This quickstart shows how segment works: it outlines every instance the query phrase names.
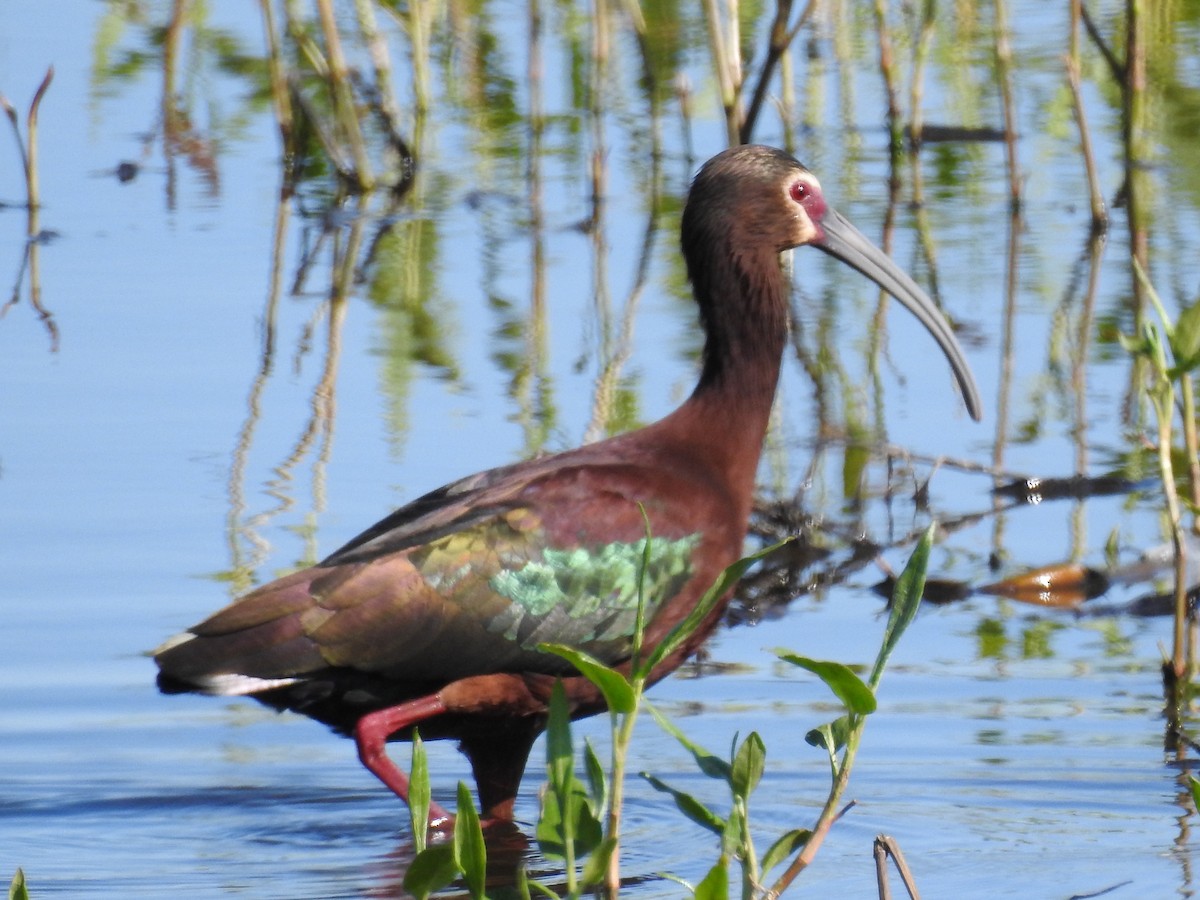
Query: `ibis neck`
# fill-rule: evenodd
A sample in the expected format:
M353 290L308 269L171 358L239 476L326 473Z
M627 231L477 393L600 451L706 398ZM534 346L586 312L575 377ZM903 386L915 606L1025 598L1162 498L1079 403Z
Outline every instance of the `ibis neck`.
M787 291L777 253L761 253L751 256L739 256L731 252L718 254L721 262L710 262L692 276L706 334L702 373L692 399L703 399L712 394L717 395L729 411L752 404L768 414L774 398L787 331Z
M777 253L740 254L722 249L691 265L691 275L706 334L702 372L697 387L687 402L671 417L688 442L692 453L702 455L723 472L732 491L747 503L747 513L777 385L787 333L787 290Z

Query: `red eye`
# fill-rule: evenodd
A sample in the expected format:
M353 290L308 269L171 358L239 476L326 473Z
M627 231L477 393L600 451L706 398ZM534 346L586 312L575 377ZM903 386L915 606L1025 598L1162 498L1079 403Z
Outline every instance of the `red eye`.
M790 192L791 198L797 202L801 202L809 195L808 186L802 181L796 181L791 187Z

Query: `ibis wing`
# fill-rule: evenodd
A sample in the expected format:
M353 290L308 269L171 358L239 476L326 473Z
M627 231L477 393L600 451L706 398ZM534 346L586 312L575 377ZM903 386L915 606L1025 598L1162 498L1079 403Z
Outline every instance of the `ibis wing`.
M331 668L348 668L403 682L438 683L491 672L571 673L558 657L537 650L542 642L568 643L612 664L628 658L640 587L645 592L648 616L677 594L693 573L700 533L665 524L652 535L648 552L638 501L645 479L621 467L559 467L514 485L483 482L456 491L454 486L424 497L389 517L315 567L272 582L226 607L156 654L164 673L187 684L229 684L215 676L238 676L242 685L302 677Z

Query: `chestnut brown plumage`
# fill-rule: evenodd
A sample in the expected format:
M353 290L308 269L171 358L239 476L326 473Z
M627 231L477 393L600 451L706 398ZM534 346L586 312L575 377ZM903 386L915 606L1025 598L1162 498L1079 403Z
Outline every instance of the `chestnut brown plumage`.
M562 677L575 716L598 712L604 703L594 688L557 657L537 650L544 641L571 644L614 666L628 661L646 529L638 504L645 508L653 537L645 577L649 600L647 646L654 646L743 551L757 470L787 335L788 285L780 266L780 251L810 243L863 272L914 312L946 353L972 417L979 418L980 402L969 370L948 324L919 287L827 204L815 177L786 153L755 145L725 151L701 167L683 213L682 245L706 337L699 385L681 408L648 427L564 453L489 470L429 493L388 516L317 565L260 587L157 650L162 690L249 695L276 707L296 710L354 737L362 763L407 802L407 779L386 754L386 741L408 739L417 725L425 738L455 738L472 763L484 816L509 820L530 747L544 725L551 683ZM652 679L664 677L696 649L720 618L718 607L689 642L657 667ZM447 818L439 806L430 819Z

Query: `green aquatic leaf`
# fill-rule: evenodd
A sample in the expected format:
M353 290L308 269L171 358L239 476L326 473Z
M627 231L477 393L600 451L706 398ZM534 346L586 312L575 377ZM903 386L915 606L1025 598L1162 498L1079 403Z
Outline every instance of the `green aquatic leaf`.
M479 900L485 897L486 879L486 853L480 820L467 785L460 781L458 785L456 815L453 839L453 851L455 864L462 872L472 898Z
M540 644L538 649L557 655L566 660L602 692L610 711L621 714L631 713L635 709L636 699L634 691L628 680L618 672L583 651L560 644Z
M571 778L574 763L569 714L564 688L561 681L556 681L552 687L548 714L546 748L547 770L548 783L552 790L565 788Z
M433 893L450 884L459 873L459 869L455 859L454 848L448 844L440 844L427 847L416 855L405 873L403 880L403 887L419 900L424 900Z
M773 651L783 660L811 672L819 677L843 703L849 712L864 715L874 712L878 704L873 691L847 666L839 662L814 660L780 648Z
M787 832L775 841L762 857L761 868L764 875L776 866L788 859L793 853L805 846L812 835L811 829L794 829Z
M544 792L541 812L536 831L539 848L544 856L557 859L578 858L592 851L602 843L603 837L602 825L589 801L589 797L582 783L575 779L561 792L549 788Z
M722 854L734 858L738 858L745 844L747 836L746 829L746 823L743 806L735 804L726 820L725 827L722 832L721 837Z
M1200 365L1200 301L1187 307L1180 313L1171 336L1171 345L1175 363L1174 371L1178 374L1190 373Z
M667 784L658 778L643 771L640 775L655 789L671 796L679 810L688 818L695 823L719 836L723 834L727 821L715 813L693 796L677 789Z
M18 867L10 884L8 896L10 900L29 900L30 896L27 887L24 872Z
M730 783L736 797L746 798L753 792L761 779L764 770L766 750L763 741L757 732L751 732L738 749L734 757L731 769Z
M431 790L426 750L416 728L413 732L409 786L409 811L415 850L418 854L426 848L428 832L428 819L431 802Z
M586 740L584 752L585 769L587 776L591 801L595 810L602 810L606 807L608 800L608 789L607 774L590 740Z
M805 739L809 745L826 749L829 754L832 767L836 775L838 768L836 753L846 744L851 728L850 715L844 715L833 721L813 729L806 734Z
M536 836L543 854L557 858L565 858L568 846L573 846L574 833L570 825L569 795L573 773L573 748L565 696L561 682L557 681L552 688L547 729L546 750L547 783L542 798L542 807L536 830Z
M891 610L884 634L883 641L868 683L872 689L878 685L887 661L903 633L915 617L924 592L925 578L933 537L936 525L931 524L918 542L904 570L898 578L892 595Z
M693 897L697 900L729 900L728 862L724 854L720 859L709 871L701 882L694 889Z
M536 829L536 835L542 854L561 859L580 857L598 847L603 837L599 814L600 807L592 803L592 795L574 772L574 756L566 698L561 682L556 682L552 690L547 735L547 784L542 799L542 809Z
M672 722L652 705L647 703L647 707L660 726L675 738L686 749L691 753L702 773L711 778L716 778L731 783L731 768L728 762L713 754L691 740Z
M618 843L616 836L603 840L589 856L581 873L580 880L583 887L589 887L603 884L607 875L610 859Z

